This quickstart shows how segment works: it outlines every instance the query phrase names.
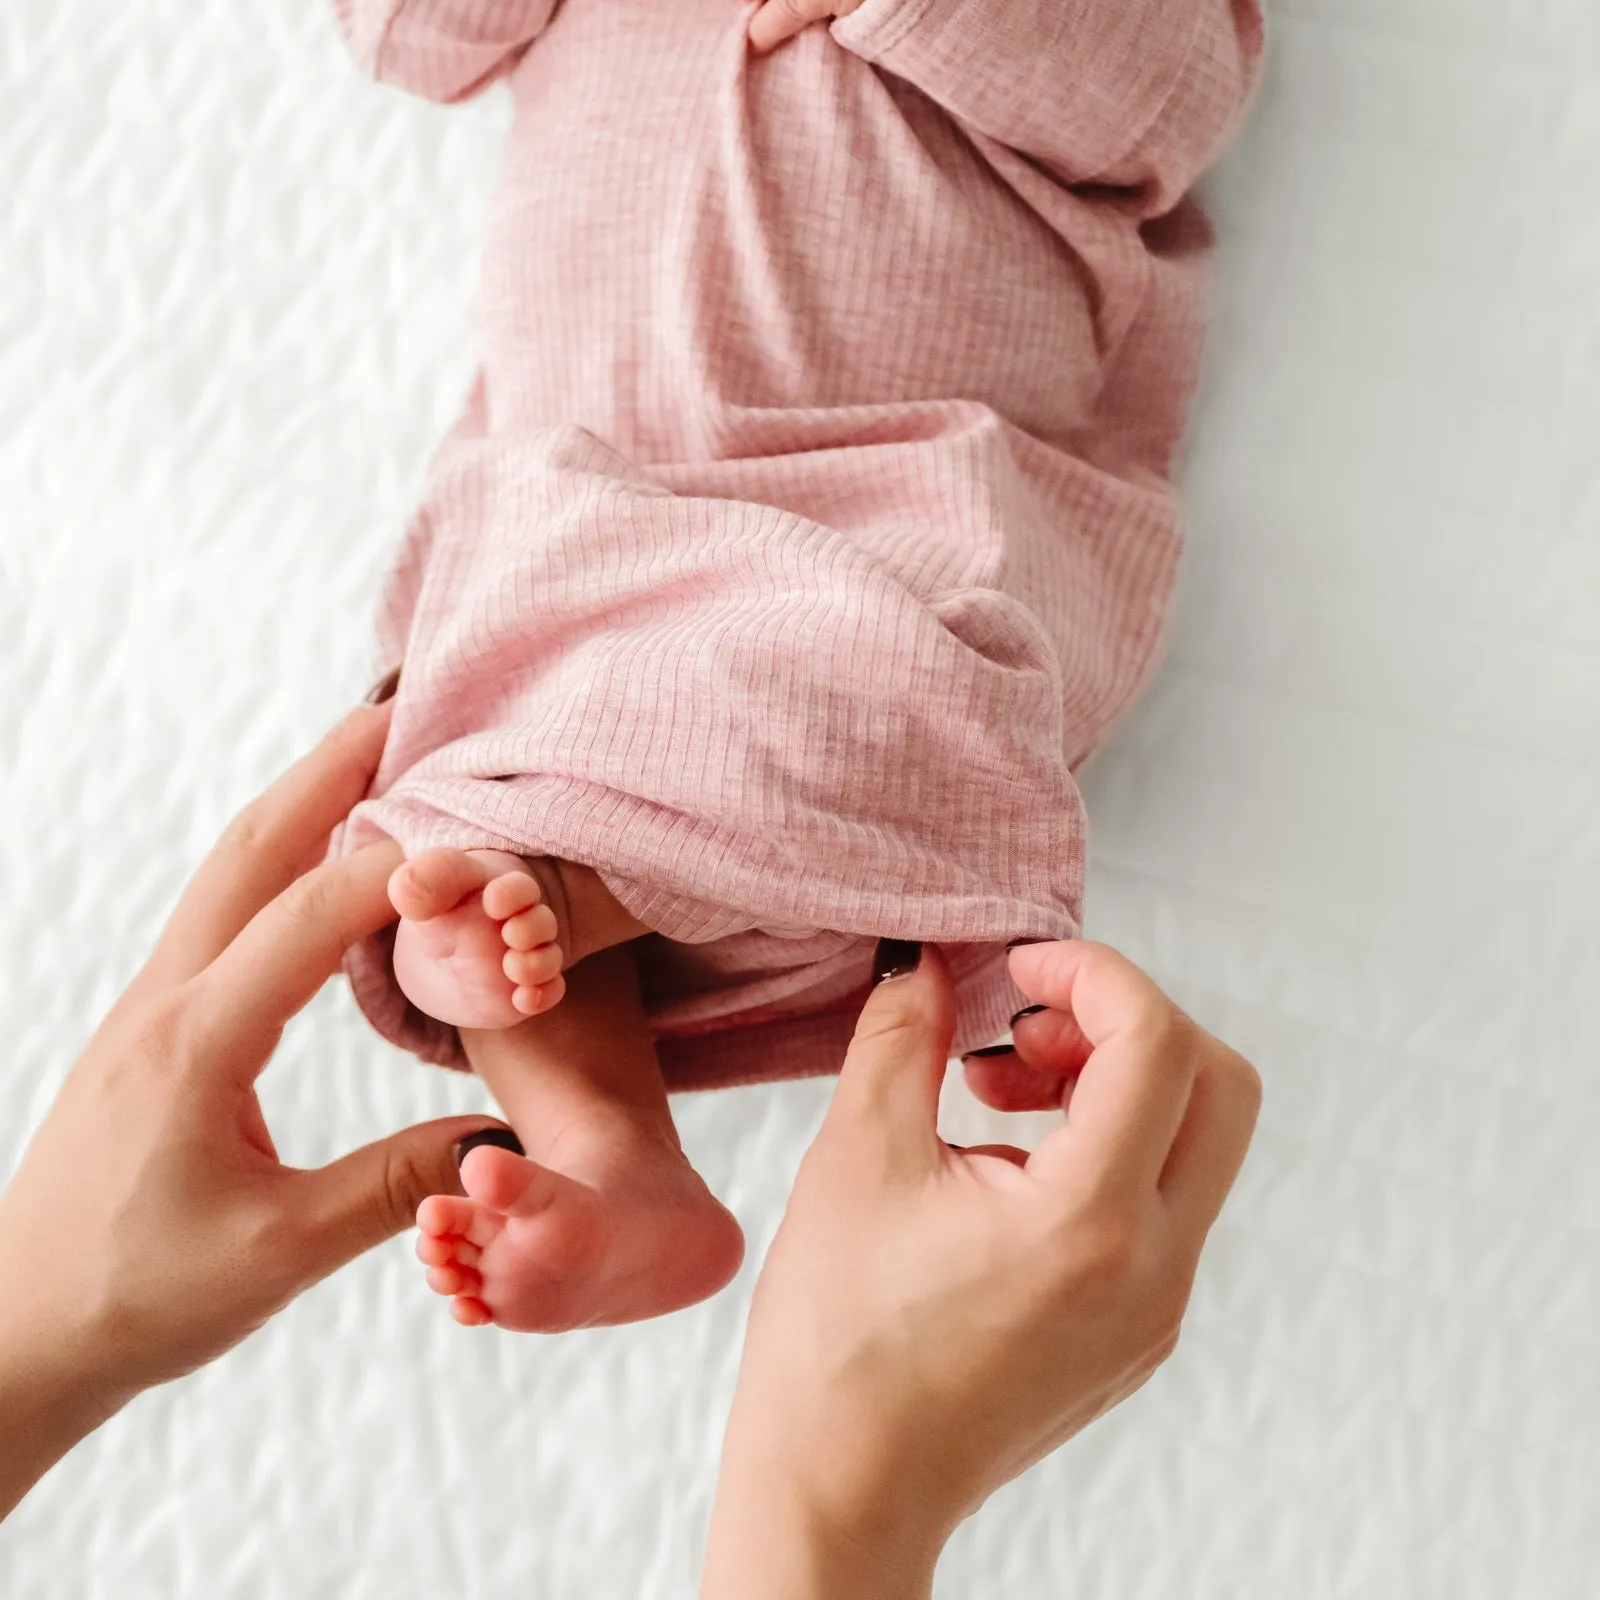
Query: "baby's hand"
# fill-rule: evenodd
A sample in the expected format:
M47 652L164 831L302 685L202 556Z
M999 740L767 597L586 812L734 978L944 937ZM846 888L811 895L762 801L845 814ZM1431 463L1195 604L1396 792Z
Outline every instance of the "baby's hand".
M765 54L814 23L848 15L858 9L863 0L763 0L749 22L748 37L752 50L759 54Z

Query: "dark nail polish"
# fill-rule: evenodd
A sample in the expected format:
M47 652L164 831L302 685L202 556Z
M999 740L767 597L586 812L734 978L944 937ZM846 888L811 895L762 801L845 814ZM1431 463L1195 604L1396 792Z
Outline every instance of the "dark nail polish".
M397 691L401 671L397 666L372 686L364 698L364 703L373 706L380 706L392 699Z
M1013 1030L1018 1022L1026 1018L1041 1014L1049 1009L1046 1005L1036 1004L1021 1009L1011 1017L1009 1025Z
M1022 936L1007 941L1005 947L1008 951L1028 945L1055 942L1042 936Z
M913 973L919 965L922 947L920 942L897 939L885 938L879 940L875 951L872 972L872 984L876 986L884 982Z
M486 1128L463 1137L454 1147L458 1169L468 1153L481 1146L491 1146L507 1150L518 1156L525 1156L525 1149L515 1133L508 1128Z
M1014 1045L1007 1043L1003 1043L966 1052L961 1058L964 1061L994 1059L1016 1054Z

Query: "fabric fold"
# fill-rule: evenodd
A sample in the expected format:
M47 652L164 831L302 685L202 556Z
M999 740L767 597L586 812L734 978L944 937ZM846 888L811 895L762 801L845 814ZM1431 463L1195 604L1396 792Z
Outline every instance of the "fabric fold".
M345 850L390 835L411 854L439 844L554 855L595 867L624 905L661 935L642 950L652 1020L684 1083L718 1081L737 1070L724 1033L760 1029L765 1056L802 1067L797 1039L863 991L872 943L884 934L945 944L971 997L963 1045L1001 1028L1015 998L999 956L1008 937L1076 933L1083 877L1084 816L1071 769L1136 688L1154 649L1176 541L1162 497L1142 496L1163 537L1100 542L1107 494L1136 515L1141 493L1063 457L1055 463L1063 488L1075 487L1084 529L1063 563L1059 497L1042 498L1014 457L1038 449L979 406L951 404L936 434L759 463L781 506L748 499L750 462L638 466L576 427L506 438L464 426L443 450L389 589L383 628L386 662L402 665L391 737L373 792L344 830ZM393 988L382 938L351 955L356 992L379 1029L428 1060L461 1065L454 1033L412 1011ZM902 494L841 505L834 485L891 477ZM831 523L805 513L808 500L832 505ZM1075 640L1066 678L1057 639Z

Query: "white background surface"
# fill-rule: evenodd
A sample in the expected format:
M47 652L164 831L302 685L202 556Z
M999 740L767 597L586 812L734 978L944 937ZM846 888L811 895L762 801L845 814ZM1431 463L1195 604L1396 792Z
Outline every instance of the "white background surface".
M1256 1600L1600 1595L1600 1006L1600 14L1585 0L1298 0L1276 6L1273 69L1253 124L1213 195L1224 243L1217 326L1188 477L1193 539L1170 664L1088 781L1096 838L1090 931L1119 942L1260 1063L1269 1086L1261 1137L1201 1280L1184 1347L1145 1393L976 1518L948 1554L940 1595ZM477 239L505 107L433 111L357 81L317 0L4 0L0 36L0 1171L13 1163L69 1057L135 964L187 869L232 809L361 691L375 580L470 369ZM712 1305L639 1328L549 1340L456 1331L398 1241L307 1299L213 1370L138 1403L49 1479L0 1534L0 1589L9 1600L690 1595L751 1269ZM481 1103L475 1086L394 1058L330 993L266 1080L267 1107L290 1157L310 1161L406 1120ZM690 1148L762 1250L828 1087L812 1084L699 1098L680 1108Z

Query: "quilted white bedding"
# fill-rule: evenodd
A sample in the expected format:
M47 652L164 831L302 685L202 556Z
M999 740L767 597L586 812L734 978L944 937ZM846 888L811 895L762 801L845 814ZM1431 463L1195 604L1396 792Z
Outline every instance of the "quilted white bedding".
M1179 1355L1138 1398L965 1527L942 1568L940 1596L1134 1600L1563 1600L1600 1595L1600 157L1600 9L1584 0L1289 0L1275 6L1272 71L1249 131L1212 191L1223 243L1215 335L1187 475L1193 537L1171 659L1143 705L1091 771L1091 931L1124 947L1262 1066L1269 1090L1259 1142L1209 1258ZM504 107L433 111L357 81L319 0L5 0L0 27L0 1169L9 1171L71 1054L135 964L187 869L230 811L361 690L374 585L432 445L470 373L476 248ZM314 1294L214 1369L137 1404L53 1474L0 1533L0 1592L9 1600L689 1597L752 1268L717 1302L645 1327L545 1340L456 1330L398 1242ZM292 1035L264 1093L288 1156L307 1161L414 1118L482 1103L476 1085L394 1057L331 991ZM762 1249L829 1088L813 1082L684 1101L686 1141ZM980 1115L952 1094L952 1131Z

